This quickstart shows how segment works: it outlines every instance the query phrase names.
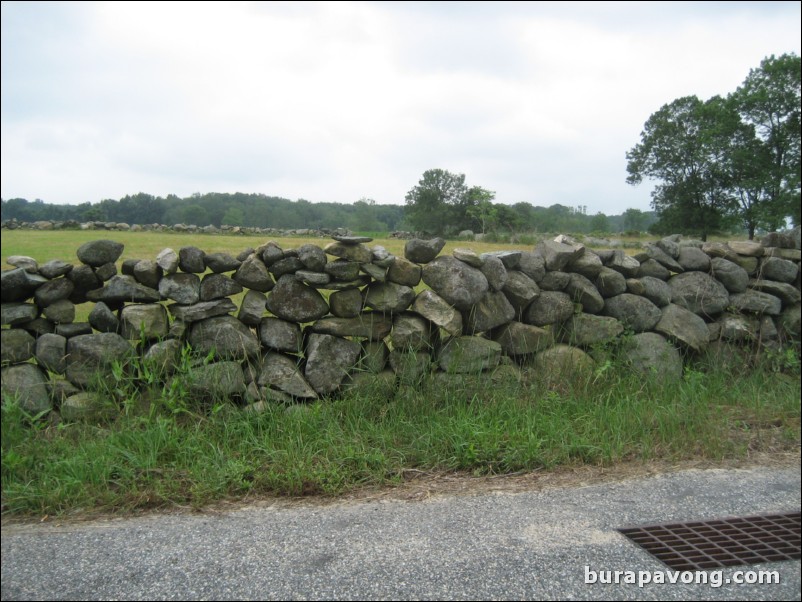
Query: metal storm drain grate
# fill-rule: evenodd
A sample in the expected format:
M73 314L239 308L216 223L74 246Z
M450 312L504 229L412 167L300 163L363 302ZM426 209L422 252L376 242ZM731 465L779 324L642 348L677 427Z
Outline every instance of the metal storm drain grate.
M784 560L800 559L800 512L795 513L757 516L617 529L624 535L672 569L677 570L697 570Z

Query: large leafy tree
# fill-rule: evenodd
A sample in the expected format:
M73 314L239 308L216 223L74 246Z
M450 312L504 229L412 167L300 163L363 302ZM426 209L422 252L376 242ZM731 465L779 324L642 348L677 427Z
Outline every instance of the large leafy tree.
M760 67L751 71L743 83L731 97L745 125L752 128L753 135L743 137L735 147L739 156L735 158L736 167L745 179L740 195L746 199L750 209L771 226L782 225L786 217L791 217L797 225L801 223L800 214L800 118L802 63L800 57L793 54L784 54L779 57L772 55L762 61Z
M453 233L468 227L474 219L468 210L480 203L492 200L494 193L479 187L468 188L465 183L465 175L452 173L442 169L430 169L425 172L418 184L407 193L405 210L408 221L416 230L429 234Z
M648 119L641 134L641 142L627 153L628 184L639 184L645 177L659 181L652 193L652 204L667 226L682 227L682 231L692 231L705 239L710 233L723 227L734 208L734 199L730 191L730 175L722 162L738 122L727 108L727 102L717 96L705 102L694 96L685 96L665 105Z

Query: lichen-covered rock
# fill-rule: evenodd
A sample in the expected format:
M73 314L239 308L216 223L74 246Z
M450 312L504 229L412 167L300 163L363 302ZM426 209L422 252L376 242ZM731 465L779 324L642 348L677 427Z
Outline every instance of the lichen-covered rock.
M97 333L68 337L66 375L69 381L79 387L84 388L91 384L93 380L103 380L103 373L115 362L127 363L134 357L134 349L126 339L115 333Z
M78 248L77 253L77 257L82 263L92 267L98 267L104 264L116 262L122 254L124 248L124 244L109 240L96 240L85 243Z
M49 281L39 274L34 274L30 273L23 268L17 268L12 270L3 270L0 276L0 293L3 303L16 302L23 301L30 298L38 287Z
M286 321L276 318L264 317L259 324L259 338L263 346L271 349L293 353L299 353L302 349L302 339L300 326L295 323Z
M590 280L581 274L571 273L568 284L564 290L574 301L581 304L584 312L591 314L596 314L604 310L605 302L601 295Z
M120 324L117 316L104 302L96 302L89 315L88 320L93 329L99 332L108 332L117 333L120 329Z
M628 342L628 346L621 352L621 358L636 372L644 376L666 381L677 381L681 379L683 372L682 358L676 348L660 335L653 332L646 332L634 335Z
M763 292L774 296L780 298L784 307L799 303L802 299L802 295L799 289L790 284L767 280L760 279L756 280L750 280L749 284L749 288Z
M324 267L324 273L328 274L337 281L344 282L352 281L358 278L359 274L360 266L359 262L354 262L344 259L339 259L328 263Z
M326 245L324 249L325 253L353 262L362 263L369 263L372 259L372 255L370 249L362 244L351 245L336 241Z
M246 288L262 292L270 291L274 286L274 280L264 263L259 258L255 253L243 261L232 278Z
M575 308L571 299L567 294L557 291L543 291L530 303L525 312L523 318L524 323L537 326L543 326L563 322L569 318L574 314Z
M420 266L404 258L396 257L390 266L389 266L386 279L392 282L410 287L415 287L420 283L422 270Z
M227 253L211 253L205 255L203 259L206 267L215 273L223 273L233 271L240 267L241 262Z
M564 291L570 282L570 274L565 272L557 271L551 271L546 273L544 277L539 282L539 287L545 291Z
M73 265L61 260L51 260L40 266L39 267L39 273L46 278L51 279L66 275L68 273L73 269Z
M175 273L166 275L160 280L158 289L161 296L165 298L170 299L184 305L190 305L196 303L200 300L200 287L201 283L199 277L193 273Z
M512 321L493 331L493 340L501 345L502 350L505 355L512 356L527 355L539 352L553 344L553 337L550 331L539 327L519 322Z
M243 291L243 286L238 282L223 274L217 274L213 273L205 275L200 283L199 292L199 297L200 301L210 301L220 299L238 294Z
M651 258L642 262L638 271L638 277L651 277L665 281L669 279L671 275L671 271L655 260Z
M789 283L793 283L796 279L799 268L799 264L789 260L776 257L764 257L760 263L760 274L763 279Z
M171 315L178 321L186 323L191 323L218 316L222 316L230 313L236 310L236 305L228 298L218 300L198 303L191 305L171 304L167 308Z
M173 373L179 364L183 345L178 339L167 339L155 343L148 348L143 357L146 364L156 369L157 373L161 375L168 375Z
M288 274L281 277L277 282L266 302L267 309L277 317L290 321L301 323L312 322L326 315L329 310L327 303L318 291L296 280L293 275Z
M36 338L34 355L38 364L45 370L59 374L64 374L66 369L66 353L67 339L63 336L52 333L45 333Z
M686 272L673 276L668 282L671 289L672 302L685 308L698 315L712 317L721 313L729 304L729 294L725 286L707 274L699 272Z
M419 293L414 302L412 309L417 313L455 337L462 334L463 322L462 315L455 308L434 292L430 290L424 290Z
M172 248L165 248L157 254L155 261L162 269L165 274L169 275L174 273L178 270L179 264L179 256Z
M327 317L319 320L310 327L311 332L345 337L366 338L373 340L381 340L389 334L392 327L392 321L391 317L380 312L365 312L354 318L345 318Z
M594 282L597 289L603 298L607 298L621 294L627 291L627 285L625 277L619 272L607 267L603 267L600 271Z
M595 345L610 342L620 335L624 329L623 323L613 317L584 314L576 314L562 324L560 331L560 338L562 342L579 347Z
M450 256L442 256L433 260L424 267L422 275L423 281L442 298L451 305L462 311L467 311L483 297L489 288L487 279L481 271L466 264Z
M432 345L432 329L429 323L423 318L418 315L409 313L395 315L392 328L391 341L394 349L405 351L431 350Z
M124 307L120 313L121 333L123 337L129 340L138 340L142 338L149 340L165 337L168 333L169 327L167 312L161 304L131 304Z
M243 298L237 317L243 323L249 326L255 326L259 325L264 315L266 307L266 296L261 292L249 289Z
M718 322L720 326L719 335L722 340L726 340L732 342L741 342L757 340L759 335L760 328L758 319L753 316L738 314L726 313L719 318Z
M729 304L733 309L743 312L749 312L758 314L779 315L781 311L782 304L779 298L769 294L755 290L747 290L746 292L730 295Z
M746 290L749 280L749 275L743 268L736 264L723 258L716 257L711 260L712 273L715 278L724 285L728 292L733 293L740 293Z
M595 252L585 249L585 251L577 258L570 262L567 269L570 272L579 274L590 280L592 280L596 278L604 266L602 260Z
M362 349L359 344L339 337L323 334L310 334L306 351L307 360L304 372L307 381L319 395L328 395L336 391L347 374L356 364Z
M558 344L535 354L533 362L533 368L538 377L549 382L564 380L569 380L573 382L585 380L592 376L595 366L595 362L587 353L573 346L562 344Z
M474 373L493 368L498 365L501 355L501 345L495 341L473 336L462 336L448 339L444 344L439 354L438 361L442 370L451 373Z
M119 410L111 400L107 396L96 392L82 391L69 396L61 402L60 413L62 420L69 422L79 421L86 422L94 422L114 419Z
M132 274L136 281L150 288L158 289L163 272L162 268L154 261L148 260L139 260L133 267Z
M529 252L523 251L518 254L518 258L514 262L510 260L515 266L504 264L509 269L516 269L524 273L538 283L542 280L546 273L546 267L544 258L539 252ZM510 254L501 253L500 257L503 262L510 259Z
M436 258L445 245L445 240L441 238L436 238L428 240L424 240L415 238L406 242L404 250L404 257L409 261L420 264L425 264L430 262Z
M268 386L284 392L297 398L306 399L316 399L318 395L305 379L298 366L297 358L293 358L277 353L268 353L263 360L260 373L256 383L261 386Z
M33 357L35 345L35 338L23 329L3 329L0 333L1 338L0 349L0 362L4 365L22 363Z
M491 291L500 291L505 287L508 276L507 270L502 261L497 256L488 254L481 254L482 263L480 269L487 279Z
M249 328L232 316L220 316L194 322L191 327L188 342L195 352L203 355L212 354L217 359L235 359L242 360L256 357L259 353L259 344L255 336Z
M331 294L329 298L329 303L331 312L334 316L342 318L352 318L358 316L361 312L363 308L363 300L362 295L359 289L354 288L342 291L337 291Z
M183 272L200 274L206 271L206 266L204 262L205 252L197 247L191 246L180 247L178 255L179 267Z
M545 266L547 271L559 271L564 269L567 265L581 256L585 252L585 247L581 245L566 244L558 242L546 240L539 243L536 247L535 251L544 258Z
M18 399L22 408L30 414L35 415L52 409L52 404L47 387L46 377L38 367L32 364L18 364L13 366L3 367L0 371L0 387L4 401L6 397Z
M614 251L610 260L606 265L610 268L615 270L622 274L626 278L632 278L637 277L640 267L640 263L634 258L627 255L621 250L614 250Z
M414 291L409 287L391 282L384 282L374 281L365 288L364 295L364 305L376 311L388 313L397 313L406 310L411 304L415 297Z
M627 328L637 333L653 329L662 316L660 309L648 299L627 293L606 299L603 314L617 319Z
M222 361L211 363L193 368L188 374L182 376L182 380L188 388L191 395L196 399L228 399L234 396L242 396L245 391L245 384L243 370L239 362L235 361Z
M702 352L708 344L709 332L706 324L702 318L690 311L680 306L674 304L670 304L662 308L662 315L654 330L685 347L695 352Z
M89 300L94 302L101 301L108 303L135 302L136 303L154 303L160 300L160 292L138 283L132 276L118 275L112 278L103 288L92 290L87 292L86 296ZM77 268L70 273L75 275Z
M516 316L520 317L531 302L540 292L539 286L528 276L522 272L515 270L507 271L507 277L503 292L516 312Z
M516 317L516 311L502 291L492 292L488 291L466 314L467 317L464 324L466 334L485 332L511 321Z
M646 298L657 306L662 308L671 302L671 289L665 281L653 277L645 276L639 279L626 279L626 292L640 296L642 296Z
M34 294L34 298L36 303L39 307L44 308L60 300L64 300L69 299L74 290L74 285L68 278L60 277L46 282L37 288Z
M405 351L396 349L390 352L389 359L389 364L393 372L396 376L400 385L408 387L416 387L420 385L431 370L432 364L431 352L421 350L417 351Z

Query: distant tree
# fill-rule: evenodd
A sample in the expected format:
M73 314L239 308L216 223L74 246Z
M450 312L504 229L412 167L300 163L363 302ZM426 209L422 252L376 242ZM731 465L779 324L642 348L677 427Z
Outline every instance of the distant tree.
M696 96L687 96L665 105L648 119L641 135L641 142L627 153L629 175L627 182L634 185L646 178L658 180L652 195L652 205L661 216L683 226L683 231L692 231L699 234L704 241L711 231L719 230L735 207L734 199L730 191L731 181L722 161L738 123L732 120L725 101L717 96L703 103Z
M475 186L468 190L468 201L466 204L466 216L476 222L481 229L481 233L485 233L489 230L495 230L499 223L499 209L491 202L495 197L495 193L481 187Z
M624 225L625 230L630 231L643 231L646 226L646 214L641 210L633 208L629 208L623 213Z
M226 210L221 220L223 225L236 226L242 226L246 225L244 213L242 208L238 206L229 206Z
M590 227L591 231L598 232L610 232L610 222L608 218L605 214L599 212L591 218Z
M459 230L465 219L468 205L468 189L465 183L465 174L454 174L444 169L430 169L425 172L418 184L409 191L406 196L406 217L416 230L429 234L442 234L446 232Z
M746 139L740 149L741 159L740 166L744 168L744 158L753 153L755 166L747 172L748 189L752 198L747 200L749 209L756 206L758 216L776 223L779 218L791 217L797 225L801 223L800 214L802 207L800 200L800 119L802 64L800 57L794 54L784 54L779 57L771 56L763 60L759 68L751 70L744 83L730 96L744 123L754 129L754 141Z

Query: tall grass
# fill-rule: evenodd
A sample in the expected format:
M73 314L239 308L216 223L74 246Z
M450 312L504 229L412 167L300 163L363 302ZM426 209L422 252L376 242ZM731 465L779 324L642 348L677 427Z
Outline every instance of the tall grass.
M366 485L390 485L402 481L407 470L460 471L476 474L504 473L579 464L609 465L621 461L743 458L755 451L798 449L800 437L800 380L762 369L744 374L688 370L682 382L671 384L640 378L614 367L584 381L547 383L525 369L521 380L502 384L466 377L466 386L403 388L390 397L374 390L300 406L265 404L262 412L248 412L224 399L176 413L164 404L154 412L135 411L136 404L123 403L119 419L95 424L33 421L10 400L2 408L2 512L7 515L50 515L83 510L125 510L176 505L199 506L220 499L250 495L333 495Z

